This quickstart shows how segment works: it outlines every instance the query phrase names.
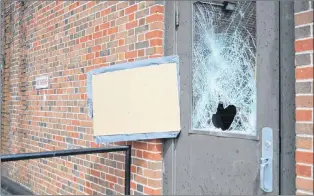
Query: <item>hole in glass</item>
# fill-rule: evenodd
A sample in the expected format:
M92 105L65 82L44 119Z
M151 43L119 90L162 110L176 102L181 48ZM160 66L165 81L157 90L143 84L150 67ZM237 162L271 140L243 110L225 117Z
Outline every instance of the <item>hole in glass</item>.
M206 131L224 131L252 135L256 134L255 124L256 118L256 83L255 79L256 73L256 2L252 1L226 2L208 1L206 2L197 2L193 4L194 14L193 42L192 83L192 129Z
M225 108L224 108L222 103L219 103L217 108L217 112L213 114L212 119L211 118L213 125L217 128L219 128L223 130L224 131L228 129L232 123L236 114L236 108L234 105L230 105Z

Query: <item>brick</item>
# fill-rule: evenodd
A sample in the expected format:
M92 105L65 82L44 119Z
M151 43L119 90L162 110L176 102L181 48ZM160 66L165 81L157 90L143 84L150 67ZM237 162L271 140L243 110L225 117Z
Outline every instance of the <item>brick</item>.
M127 52L125 55L126 60L127 59L132 58L136 58L137 56L137 52L135 51L131 51L133 52Z
M107 22L108 23L101 24L99 30L103 30L109 28L109 23Z
M106 180L107 180L111 182L116 183L117 181L117 177L109 174L106 174Z
M95 4L96 6L96 2L94 1L90 2L88 2L87 5L87 9L88 9L94 6Z
M299 94L308 94L312 92L312 82L297 82L296 85L296 93Z
M313 108L313 103L314 97L312 96L297 96L296 99L296 107L301 108L299 107L306 108Z
M313 11L309 11L307 12L299 13L295 15L295 25L301 25L311 23L313 22Z
M125 14L128 15L135 12L136 10L137 12L137 9L138 5L136 4L134 5L133 5L129 7L125 10Z
M162 195L162 188L158 188L160 189L155 189L154 191L154 195Z
M296 147L299 148L312 150L313 148L313 140L312 138L302 137L297 137L296 140Z
M122 17L120 17L120 18L116 20L116 25L120 25L128 22L128 17L126 16Z
M145 25L145 18L141 18L140 20L139 18L139 26Z
M147 183L147 178L143 177L139 175L136 175L135 173L134 177L135 181L140 183L144 185L148 184Z
M313 79L313 67L308 67L304 68L297 68L296 71L295 76L296 74L296 79Z
M307 26L297 27L295 30L295 39L300 39L307 38L311 37L311 26L309 25Z
M311 54L307 53L309 54L298 54L295 56L296 66L309 65L311 64Z
M137 35L148 30L148 25L142 25L144 26L137 27L135 30L135 34L137 34Z
M101 37L102 36L102 32L98 32L93 34L93 39L97 39Z
M146 160L139 159L135 158L132 159L132 164L134 164L134 165L142 167L147 168L147 164L148 164Z
M110 35L118 32L118 27L112 27L114 28L109 28L108 31L108 35Z
M119 45L120 46L121 46L125 45L125 40L124 39L120 39L118 43Z
M120 2L122 3L117 4L117 10L120 10L125 8L128 7L129 3L126 1L124 2Z
M92 48L92 52L97 52L101 50L101 45L97 45L99 46L95 46Z
M132 165L131 168L131 173L135 173L136 171L136 166Z
M132 21L134 22L130 22L126 24L126 29L128 30L132 28L135 28L137 25L137 21Z
M130 14L128 17L129 22L130 21L133 21L135 18L135 14Z
M149 41L149 45L150 47L157 46L162 46L163 42L163 40L161 39L152 39Z
M147 149L147 143L143 142L137 142L133 144L133 148L138 149L148 150Z
M147 33L146 34L146 39L157 38L162 38L163 33L161 32L163 31L157 30L153 30L155 31L151 31Z
M137 19L142 18L148 15L149 13L149 9L146 9L142 10L138 12L136 12L135 17Z
M131 189L136 189L137 188L137 184L133 181L131 181Z
M306 152L300 151L296 151L296 160L298 163L302 163L313 164L313 152Z
M153 188L149 187L146 187L145 185L144 189L144 193L148 195L155 195L155 190Z
M100 172L95 170L91 169L91 175L98 177L100 177Z
M307 124L301 123L297 123L296 126L296 132L299 134L304 134L313 135L313 124Z
M296 187L297 189L301 189L306 191L310 191L313 192L313 179L307 179L297 178L296 181Z
M313 111L311 110L297 110L296 113L296 120L299 121L312 121L312 117Z
M149 42L147 41L142 41L144 42L139 42L135 44L135 48L137 49L141 49L146 48L149 46Z
M149 29L151 30L160 29L158 30L163 30L164 26L163 22L154 22L149 24Z
M309 177L313 176L312 175L312 170L311 166L303 165L301 165L297 164L296 167L296 172L298 176Z
M137 40L140 42L143 42L145 39L145 35L144 34L140 34L137 36Z
M63 141L62 137L60 136L55 136L55 140L59 141Z
M147 16L146 21L146 23L159 22L163 21L163 15L161 14L155 14Z
M110 12L110 8L108 8L106 9L101 12L101 16L105 16L109 14Z
M147 184L149 187L156 188L161 188L162 186L162 180L157 179L159 180L157 180L149 179L147 180Z
M137 56L140 57L144 56L145 55L145 51L143 50L138 50L138 52Z
M162 170L162 162L161 161L159 162L148 162L147 164L147 168L153 170Z
M310 39L300 40L299 41L298 39L295 43L295 51L298 52L313 50L313 38Z
M162 47L154 47L146 49L146 54L149 55L155 55L155 57L160 56L162 53Z
M148 169L144 169L144 176L152 179L157 179L155 178L159 179L157 178L162 178L162 175L160 171L153 171Z
M153 153L144 151L143 154L143 158L150 160L162 160L162 156L161 153Z
M164 13L164 9L162 5L155 5L150 8L150 12L151 14L154 13Z

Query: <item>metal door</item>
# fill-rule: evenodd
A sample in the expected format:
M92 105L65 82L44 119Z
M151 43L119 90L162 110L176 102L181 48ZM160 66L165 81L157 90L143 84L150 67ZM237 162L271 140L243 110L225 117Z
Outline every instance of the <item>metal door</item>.
M275 1L260 1L254 2L242 1L230 3L207 1L176 1L173 7L166 7L166 17L175 18L173 22L167 24L166 28L176 27L166 38L165 49L179 55L180 61L180 77L181 133L177 139L166 142L164 146L164 194L231 194L235 195L242 194L252 195L259 194L279 194L279 129L280 119L279 102L280 98L279 83L279 3ZM262 151L262 131L263 127L270 127L273 131L273 141L270 147L273 151L272 168L272 189L269 193L262 191L260 178ZM232 116L217 119L218 113L213 113L213 107L226 112ZM237 114L232 114L235 110Z

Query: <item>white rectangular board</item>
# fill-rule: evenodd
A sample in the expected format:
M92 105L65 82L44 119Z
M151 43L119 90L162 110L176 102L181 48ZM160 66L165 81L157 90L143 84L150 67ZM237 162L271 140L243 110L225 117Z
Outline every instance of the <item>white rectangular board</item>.
M39 76L37 77L36 78L36 89L44 89L49 87L49 77L47 76Z
M153 133L175 131L180 131L180 115L179 100L178 81L177 64L162 64L158 65L150 66L128 69L105 73L93 76L92 80L93 98L93 121L94 135L98 136L124 134Z

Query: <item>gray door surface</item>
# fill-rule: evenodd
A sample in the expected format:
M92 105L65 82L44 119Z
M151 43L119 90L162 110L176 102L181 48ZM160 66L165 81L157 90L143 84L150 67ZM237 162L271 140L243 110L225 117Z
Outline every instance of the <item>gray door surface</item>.
M166 7L166 16L177 19L165 27L172 32L166 38L165 49L179 56L180 60L180 81L181 133L177 139L165 142L164 151L164 194L231 194L235 195L278 194L279 190L279 51L279 3L274 1L259 1L255 2L241 1L232 4L210 1L178 1L171 7ZM273 131L273 143L269 146L273 150L272 169L272 191L268 194L261 189L260 176L260 170L262 154L262 131L263 127L270 127Z

